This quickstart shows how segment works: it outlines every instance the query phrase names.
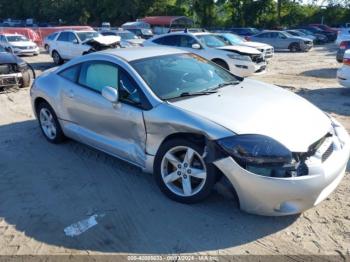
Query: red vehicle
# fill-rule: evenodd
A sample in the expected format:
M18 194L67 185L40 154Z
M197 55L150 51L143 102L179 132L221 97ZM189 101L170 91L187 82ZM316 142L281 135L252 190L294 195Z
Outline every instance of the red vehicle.
M332 28L327 25L323 24L311 24L308 26L313 26L318 28L322 30L327 32L331 32L338 33L339 30L337 29Z

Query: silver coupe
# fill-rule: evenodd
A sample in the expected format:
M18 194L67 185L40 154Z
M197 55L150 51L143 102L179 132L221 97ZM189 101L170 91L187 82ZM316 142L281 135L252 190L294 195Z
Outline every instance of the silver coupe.
M153 174L161 190L171 199L184 203L192 203L202 200L210 194L214 185L222 175L227 177L236 192L241 209L252 213L266 215L286 215L299 213L320 203L337 187L345 173L350 151L350 140L347 132L337 121L298 95L278 87L253 80L237 77L219 66L201 57L181 50L158 46L146 48L110 50L91 54L74 59L58 68L49 70L36 79L31 89L32 105L42 131L49 142L60 143L67 137L81 142L136 165Z

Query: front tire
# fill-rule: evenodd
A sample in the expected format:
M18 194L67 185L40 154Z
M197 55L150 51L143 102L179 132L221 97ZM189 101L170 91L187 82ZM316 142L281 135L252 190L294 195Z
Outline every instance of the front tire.
M289 48L290 52L297 52L301 50L300 45L297 43L292 43Z
M57 117L54 111L50 105L46 102L42 102L38 105L37 109L37 113L39 124L43 134L48 141L54 144L62 143L65 139L65 137L57 118Z
M57 65L61 65L63 64L63 60L57 51L53 51L52 53L52 57L55 64Z
M31 82L31 78L30 74L28 70L24 71L22 73L22 79L20 87L21 88L29 87Z
M183 203L195 203L203 200L210 194L216 181L215 168L213 165L205 162L203 156L203 146L200 146L193 142L183 139L174 139L165 142L158 151L155 160L154 171L155 179L162 192L172 200Z

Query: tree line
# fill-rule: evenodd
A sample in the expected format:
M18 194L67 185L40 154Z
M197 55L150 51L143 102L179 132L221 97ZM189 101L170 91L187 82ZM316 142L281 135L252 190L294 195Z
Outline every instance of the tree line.
M339 25L350 21L350 0L282 0L159 0L11 0L0 0L0 18L4 19L8 18L19 19L33 18L39 21L55 23L59 21L63 24L99 25L106 20L117 27L127 21L132 21L146 16L157 15L184 15L193 19L197 26L210 27L245 26L250 26L262 28L269 28L289 26L311 23L319 23L323 20L326 24Z

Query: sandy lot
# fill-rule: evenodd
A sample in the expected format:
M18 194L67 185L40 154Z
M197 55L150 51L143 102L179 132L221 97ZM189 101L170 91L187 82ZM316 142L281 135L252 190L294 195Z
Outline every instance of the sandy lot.
M219 187L206 202L194 205L184 205L170 201L161 194L151 176L126 163L73 141L60 145L50 145L42 136L30 107L29 89L1 92L0 98L0 255L33 254L125 254L194 253L218 255L247 254L284 255L285 260L302 261L288 255L337 255L337 260L350 255L350 177L347 175L335 192L320 205L298 216L280 217L265 217L250 215L239 210L233 198ZM335 48L330 46L316 48L308 53L277 53L269 66L268 72L255 78L279 85L301 95L334 116L350 130L350 91L341 88L335 80L336 70L340 65L335 61ZM72 238L64 234L65 227L96 214L98 224L79 236ZM48 54L33 58L24 58L36 68L38 73L52 65Z

